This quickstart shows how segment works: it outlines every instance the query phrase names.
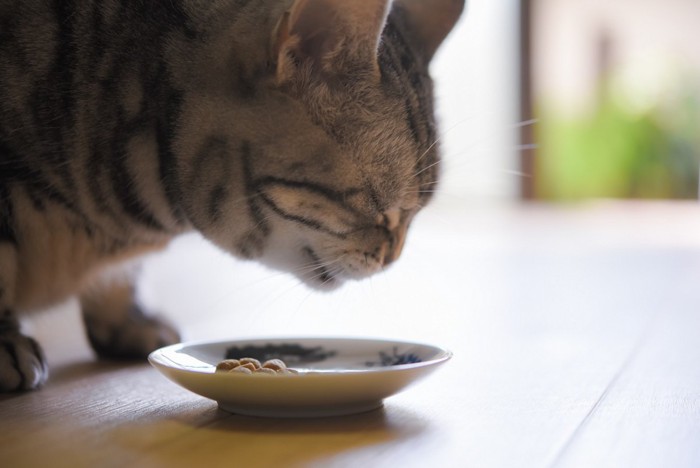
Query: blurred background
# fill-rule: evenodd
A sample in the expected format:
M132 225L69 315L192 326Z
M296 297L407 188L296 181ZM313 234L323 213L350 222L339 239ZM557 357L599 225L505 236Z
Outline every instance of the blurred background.
M437 58L432 69L438 83L438 107L443 122L444 146L451 149L446 156L444 198L513 200L519 198L554 201L574 201L594 198L637 199L697 199L700 145L700 2L694 0L505 0L497 1L471 0L468 13Z
M532 102L535 114L539 119L535 134L539 145L535 154L533 195L539 199L568 200L592 197L694 199L698 197L698 166L700 147L700 2L690 0L530 0L529 22L532 40L528 58L532 65Z

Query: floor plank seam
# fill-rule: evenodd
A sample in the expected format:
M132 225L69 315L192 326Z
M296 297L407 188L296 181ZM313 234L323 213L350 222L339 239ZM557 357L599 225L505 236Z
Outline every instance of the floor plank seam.
M661 315L661 308L657 308L656 311L649 320L638 340L618 370L600 395L583 418L566 439L559 450L557 450L551 461L544 465L548 468L554 468L560 465L565 455L569 450L578 436L590 420L624 372L632 363L644 344L650 339L652 334L655 329L654 327Z

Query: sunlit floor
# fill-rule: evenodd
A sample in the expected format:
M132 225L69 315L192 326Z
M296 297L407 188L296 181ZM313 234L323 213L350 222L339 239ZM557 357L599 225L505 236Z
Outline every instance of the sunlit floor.
M385 337L434 343L454 350L454 358L444 368L420 384L388 400L383 410L353 417L310 422L265 420L232 416L215 410L215 405L170 383L146 365L93 364L73 302L26 324L44 344L54 367L54 379L42 391L29 395L0 397L0 459L21 467L65 458L67 466L88 466L102 460L106 465L175 466L206 460L212 467L243 459L251 466L311 466L463 466L700 467L700 224L700 206L694 204L598 203L574 207L541 206L458 209L442 205L417 217L402 259L384 274L328 294L313 293L288 276L231 259L193 235L179 240L163 255L151 259L144 271L141 293L144 302L161 310L180 326L187 340L290 335Z

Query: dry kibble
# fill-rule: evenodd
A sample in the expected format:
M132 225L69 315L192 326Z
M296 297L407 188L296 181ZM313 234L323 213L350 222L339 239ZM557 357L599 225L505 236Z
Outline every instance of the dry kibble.
M218 363L216 367L216 371L229 371L240 365L240 361L236 359L227 359Z
M248 374L258 373L261 374L299 374L296 370L287 368L286 364L281 359L272 359L265 361L262 365L258 359L247 357L237 359L226 359L218 363L216 367L216 372L232 372Z
M254 358L246 357L239 359L241 365L244 365L249 364L253 365L253 369L250 370L252 370L257 369L261 367L261 365L260 361Z
M284 362L279 359L271 359L262 364L262 367L265 368L271 369L275 371L278 371L286 369L286 366Z
M254 363L250 362L246 363L241 363L241 365L236 368L240 368L240 367L249 369L251 372L256 370L260 368L261 367L256 367Z

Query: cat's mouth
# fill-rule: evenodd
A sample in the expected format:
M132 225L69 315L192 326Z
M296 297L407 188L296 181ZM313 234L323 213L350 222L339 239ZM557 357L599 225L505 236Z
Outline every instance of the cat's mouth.
M311 247L306 246L301 249L304 254L311 262L310 268L303 271L302 274L302 278L306 283L315 288L325 290L330 290L335 289L341 285L343 281L338 277L337 273L330 271L318 255L314 251Z

